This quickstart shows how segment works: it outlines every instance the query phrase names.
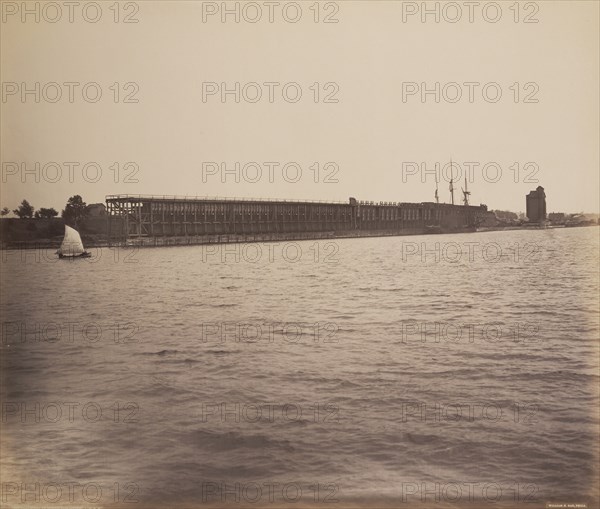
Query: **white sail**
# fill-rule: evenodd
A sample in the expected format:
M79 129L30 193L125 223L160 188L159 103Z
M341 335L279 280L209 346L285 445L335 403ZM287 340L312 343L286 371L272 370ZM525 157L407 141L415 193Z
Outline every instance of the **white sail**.
M63 241L57 253L63 256L71 257L81 255L85 250L79 234L76 230L66 225L65 226L65 233Z

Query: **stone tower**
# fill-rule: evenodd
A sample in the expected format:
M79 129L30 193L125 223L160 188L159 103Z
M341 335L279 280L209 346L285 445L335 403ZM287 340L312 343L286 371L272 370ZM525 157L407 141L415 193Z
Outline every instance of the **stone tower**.
M546 220L546 195L542 186L538 186L536 190L532 190L526 197L526 214L530 222L541 223Z

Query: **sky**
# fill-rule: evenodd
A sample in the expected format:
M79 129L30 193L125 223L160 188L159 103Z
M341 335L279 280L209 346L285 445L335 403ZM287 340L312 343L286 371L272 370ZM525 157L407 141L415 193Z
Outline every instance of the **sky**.
M449 202L450 160L457 204L467 175L472 204L486 203L490 209L525 211L525 194L540 185L545 188L548 212L599 212L599 32L598 1L480 2L478 6L462 2L343 1L337 2L212 2L147 0L135 2L82 2L71 10L66 2L2 2L1 65L1 205L13 209L25 198L36 208L51 207L61 210L70 196L80 194L87 203L103 202L111 194L211 196L347 201L349 197L370 201L415 202L434 201L436 164L446 169L437 175L440 201Z

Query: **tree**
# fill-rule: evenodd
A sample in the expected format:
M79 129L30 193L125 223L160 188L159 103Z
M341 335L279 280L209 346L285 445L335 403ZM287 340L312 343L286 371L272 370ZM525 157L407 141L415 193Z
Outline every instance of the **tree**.
M52 218L57 216L58 212L53 208L40 208L35 214L35 218Z
M0 212L0 216L5 216L9 214L10 213L10 209L8 207L4 207Z
M65 220L66 223L77 225L79 224L80 220L87 216L88 212L86 208L86 203L82 199L80 195L73 195L68 201L65 208L62 212L62 216Z
M500 220L506 221L517 220L519 216L515 213L510 211L497 210L493 211Z
M27 200L23 200L17 209L13 209L13 213L22 219L25 218L32 218L34 214L34 207L30 205Z

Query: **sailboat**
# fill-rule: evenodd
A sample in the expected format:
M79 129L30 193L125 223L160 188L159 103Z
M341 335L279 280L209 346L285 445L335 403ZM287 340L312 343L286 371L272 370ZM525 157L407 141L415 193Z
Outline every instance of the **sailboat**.
M91 253L85 251L80 235L76 230L66 225L65 226L65 234L62 243L57 252L59 258L84 258L91 257Z

